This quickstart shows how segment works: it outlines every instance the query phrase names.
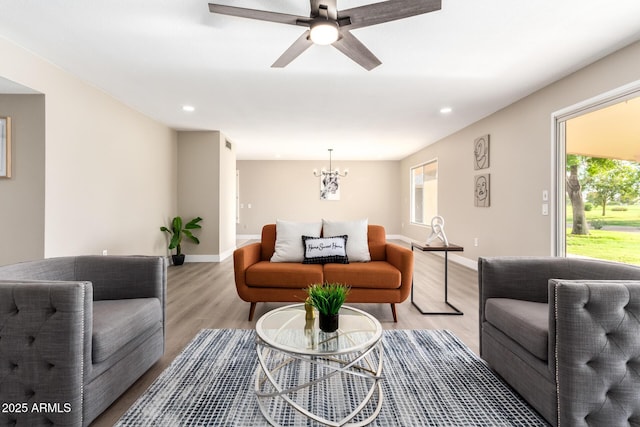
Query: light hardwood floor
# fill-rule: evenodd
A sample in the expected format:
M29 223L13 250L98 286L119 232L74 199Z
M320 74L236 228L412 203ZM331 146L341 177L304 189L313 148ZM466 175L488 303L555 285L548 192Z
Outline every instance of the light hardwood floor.
M233 262L231 258L219 263L192 263L177 267L169 267L168 274L166 334L166 354L143 376L92 424L92 426L112 426L195 336L200 329L235 328L249 329L255 327L255 321L248 322L249 303L244 302L237 296L233 276ZM385 329L446 329L451 331L476 353L478 352L478 297L477 272L450 261L449 266L449 302L465 313L461 316L421 315L408 299L397 306L398 322L394 324L389 304L353 304L353 306L363 309L375 316ZM442 256L414 251L415 264L414 273L414 299L423 310L436 311L451 311L444 303L444 265ZM285 304L263 303L257 306L255 320L269 310ZM405 242L392 242L408 247Z

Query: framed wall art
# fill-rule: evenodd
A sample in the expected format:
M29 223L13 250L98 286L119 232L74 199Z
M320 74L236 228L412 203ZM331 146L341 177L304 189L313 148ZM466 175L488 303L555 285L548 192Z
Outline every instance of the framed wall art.
M320 200L340 200L340 184L339 177L337 174L325 173L320 181Z
M11 178L11 117L0 117L0 178Z
M476 138L474 141L474 169L479 170L489 168L490 164L489 139L490 137L489 134Z
M484 174L482 175L476 175L474 179L475 183L474 196L474 206L479 207L490 207L490 174Z

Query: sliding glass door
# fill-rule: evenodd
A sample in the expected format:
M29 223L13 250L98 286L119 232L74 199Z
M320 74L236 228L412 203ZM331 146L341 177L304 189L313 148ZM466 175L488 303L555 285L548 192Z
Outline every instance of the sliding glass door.
M555 135L556 188L556 218L554 230L556 245L556 254L562 256L579 256L616 261L640 265L640 204L640 83L636 84L554 115Z

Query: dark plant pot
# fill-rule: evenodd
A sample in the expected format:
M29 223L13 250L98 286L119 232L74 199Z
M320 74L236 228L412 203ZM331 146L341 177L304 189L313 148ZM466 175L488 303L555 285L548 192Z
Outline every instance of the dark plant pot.
M339 325L339 314L331 315L327 315L320 313L319 316L319 326L322 331L329 333L334 332L338 329Z
M172 255L173 266L174 265L176 266L183 265L185 260L185 255L183 254L179 254L181 255Z

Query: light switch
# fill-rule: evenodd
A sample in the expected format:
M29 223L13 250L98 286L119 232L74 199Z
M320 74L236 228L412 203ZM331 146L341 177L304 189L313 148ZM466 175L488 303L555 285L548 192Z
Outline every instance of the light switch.
M542 204L542 215L546 215L545 216L549 214L549 205L547 203L543 203L545 204Z
M548 201L549 197L549 195L548 190L543 190L542 195L542 200L544 201Z

